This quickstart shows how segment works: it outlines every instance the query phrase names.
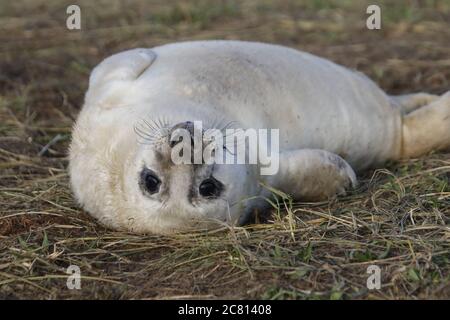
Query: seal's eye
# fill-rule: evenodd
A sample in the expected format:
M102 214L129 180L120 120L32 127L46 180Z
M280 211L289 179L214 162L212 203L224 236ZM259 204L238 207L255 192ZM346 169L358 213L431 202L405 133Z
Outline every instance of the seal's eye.
M219 196L223 188L222 184L218 181L212 177L207 179L206 179L200 184L199 188L199 192L201 196L208 198L214 198Z
M159 191L159 187L161 183L161 181L160 180L152 170L146 168L142 170L140 184L142 189L151 194L155 193Z

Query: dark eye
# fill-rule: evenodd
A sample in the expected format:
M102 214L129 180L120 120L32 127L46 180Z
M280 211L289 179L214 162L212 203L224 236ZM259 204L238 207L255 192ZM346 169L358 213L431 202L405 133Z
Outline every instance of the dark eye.
M223 188L223 186L220 182L213 178L208 178L201 183L199 187L199 192L201 196L208 198L214 198L219 196Z
M161 181L160 180L152 170L146 168L144 169L143 169L141 173L140 184L142 189L151 194L155 193L159 191L159 187L161 183Z

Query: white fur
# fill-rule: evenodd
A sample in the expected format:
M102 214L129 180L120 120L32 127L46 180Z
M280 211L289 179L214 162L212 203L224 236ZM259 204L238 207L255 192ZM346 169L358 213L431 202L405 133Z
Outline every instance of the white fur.
M72 186L76 197L86 210L108 226L140 232L165 233L188 228L207 218L234 223L241 220L259 201L244 199L265 194L258 183L262 180L252 166L226 166L215 168L214 174L220 177L228 188L219 201L209 203L199 199L190 204L187 200L188 191L192 186L191 168L187 165L169 169L159 168L152 148L139 143L133 128L142 119L167 119L172 125L185 121L199 120L211 123L218 120L222 123L235 121L238 128L280 128L280 174L262 181L292 194L297 198L319 198L341 192L357 181L352 168L359 170L402 156L402 111L399 105L364 75L315 56L284 47L259 43L232 41L204 41L176 43L150 49L138 49L122 52L107 59L97 66L92 73L85 103L74 129L70 155L70 170ZM151 166L167 174L168 197L164 204L147 197L138 189L138 172L143 165Z

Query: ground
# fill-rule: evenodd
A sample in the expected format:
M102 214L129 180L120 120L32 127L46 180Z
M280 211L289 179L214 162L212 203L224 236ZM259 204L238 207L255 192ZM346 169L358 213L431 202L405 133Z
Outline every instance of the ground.
M450 3L444 0L388 1L334 1L316 0L294 1L137 1L95 1L17 0L0 2L0 298L62 299L71 298L158 298L373 299L450 298L450 186L450 152L432 153L421 158L386 164L386 168L375 168L360 176L360 186L349 195L321 203L295 203L283 196L265 223L238 228L171 236L137 235L112 231L101 226L76 205L68 185L67 152L72 124L82 105L90 70L106 56L124 49L153 46L174 41L196 39L241 39L276 43L311 52L365 73L391 94L422 91L441 94L450 89ZM366 9L369 4L379 4L382 10L382 30L367 30L366 25ZM81 7L82 31L66 29L66 7L75 2ZM81 271L81 290L69 290L66 285L68 265L78 265ZM367 284L369 265L378 265L381 271L381 289L368 290Z

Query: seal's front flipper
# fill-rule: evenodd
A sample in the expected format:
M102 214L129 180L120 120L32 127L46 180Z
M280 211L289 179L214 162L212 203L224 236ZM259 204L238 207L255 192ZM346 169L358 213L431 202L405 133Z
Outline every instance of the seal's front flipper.
M101 62L91 73L89 81L89 89L86 95L86 104L90 106L93 105L109 109L110 108L121 105L121 97L132 95L132 87L133 81L137 80L152 64L155 60L157 56L155 52L150 49L139 48L126 51L110 56Z
M291 195L294 199L311 201L324 200L338 194L345 194L346 190L356 186L357 182L355 173L348 163L338 155L323 150L315 149L300 149L280 153L280 166L277 174L266 178L269 185L286 193Z
M150 49L139 48L122 52L111 56L102 61L92 72L89 81L89 86L93 87L112 81L128 81L137 79L153 62L156 58L156 54Z

